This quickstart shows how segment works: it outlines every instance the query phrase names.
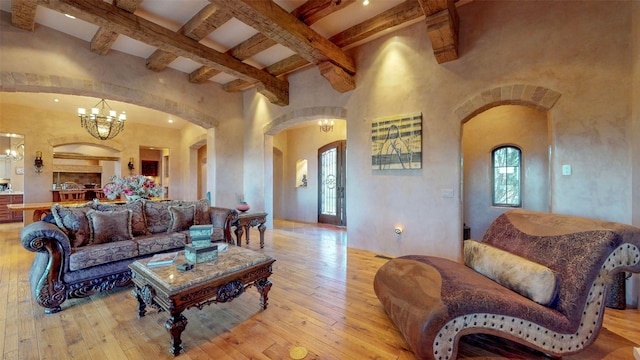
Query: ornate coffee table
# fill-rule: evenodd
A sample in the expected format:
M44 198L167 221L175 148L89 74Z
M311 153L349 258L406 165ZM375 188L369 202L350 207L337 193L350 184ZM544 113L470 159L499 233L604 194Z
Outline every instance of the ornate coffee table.
M149 259L135 261L129 266L132 272L132 279L135 286L133 292L138 301L138 316L143 317L146 313L146 307L151 306L159 310L169 312L170 316L164 326L171 335L170 346L170 352L176 357L182 350L181 332L186 328L188 321L182 314L184 310L194 307L201 310L205 306L214 303L231 301L242 294L248 287L255 286L261 296L261 308L266 310L268 303L268 293L272 285L268 278L272 273L272 263L276 260L256 251L233 246L229 247L227 251L219 254L216 260L196 264L192 270L182 272L177 270L176 265L186 262L182 251L174 264L149 268L146 264Z

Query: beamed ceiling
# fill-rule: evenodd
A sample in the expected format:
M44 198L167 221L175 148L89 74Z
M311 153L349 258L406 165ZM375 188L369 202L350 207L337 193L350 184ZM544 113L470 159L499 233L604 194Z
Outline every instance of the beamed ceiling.
M185 72L193 86L209 81L219 82L225 91L235 92L254 87L274 104L285 105L289 103L289 86L285 75L306 66L315 66L336 91L345 92L355 89L354 77L358 70L354 61L345 50L395 29L420 21L426 21L425 41L431 41L435 58L441 63L457 59L458 20L454 1L438 0L373 0L366 6L359 0L116 0L108 2L100 0L11 0L11 18L13 26L30 31L38 31L39 18L50 27L91 41L88 50L103 56L113 49L143 57L149 71L161 72L170 67ZM70 19L59 14L68 14L77 19Z

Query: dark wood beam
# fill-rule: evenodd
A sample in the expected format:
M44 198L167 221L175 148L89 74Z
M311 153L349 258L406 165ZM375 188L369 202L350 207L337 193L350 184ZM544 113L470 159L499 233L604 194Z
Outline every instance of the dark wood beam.
M118 37L119 34L104 27L100 27L91 40L90 49L93 52L102 55L106 55L109 51ZM143 0L115 0L114 5L122 9L133 14Z
M29 31L33 31L35 26L35 20L37 4L34 0L13 0L11 4L11 17L12 25L18 28Z
M435 57L439 64L458 59L458 43L459 21L454 0L419 0L421 6L426 17L427 29L428 35L431 41Z
M346 47L396 26L400 25L406 22L416 20L424 16L421 8L417 0L408 0L403 3L398 5L363 22L345 30L335 35L328 40L341 47ZM290 57L273 64L264 70L275 76L279 76L291 72L309 64L308 62L296 55ZM227 91L241 91L251 87L253 84L240 79L224 84L223 88Z
M231 19L231 15L225 11L220 11L218 7L211 4L209 4L202 9L184 25L178 31L179 34L183 34L194 40L199 41L205 37L217 28ZM156 71L162 71L166 69L171 62L178 58L178 56L169 52L158 49L146 59L146 67L151 70Z
M288 92L289 88L288 82L277 78L267 72L257 69L234 58L210 48L184 35L179 34L145 19L137 16L101 0L38 0L38 4L57 11L68 14L97 25L111 27L116 32L161 49L223 71L248 81L255 81L259 87L259 91L272 102L279 105L287 105L289 100Z
M337 5L335 0L309 0L291 12L291 14L306 24L311 25L322 18L331 14L355 2L355 0L342 0ZM245 60L278 43L259 33L249 39L239 44L226 52L228 54L240 60ZM203 83L220 72L206 67L202 67L190 73L189 77L190 81L196 83ZM245 82L239 80L240 85Z
M289 48L306 60L314 64L329 61L338 66L351 75L355 74L356 68L354 61L337 46L313 30L304 23L269 0L209 0L232 13L235 18L253 27L268 37Z
M408 0L375 16L359 24L353 26L331 37L329 40L342 48L353 44L368 38L379 33L404 23L418 19L424 16L418 0Z

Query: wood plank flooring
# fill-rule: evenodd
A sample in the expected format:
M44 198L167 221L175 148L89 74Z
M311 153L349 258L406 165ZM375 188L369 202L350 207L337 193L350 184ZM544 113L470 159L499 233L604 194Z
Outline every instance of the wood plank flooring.
M257 230L252 229L250 249L262 251L275 258L268 309L261 312L259 293L252 288L230 303L209 305L202 310L191 309L184 312L189 324L181 337L186 351L178 359L289 359L292 347L304 347L307 351L306 359L415 359L398 331L385 314L373 291L372 282L375 272L386 260L370 252L347 248L346 230L330 226L321 226L276 220L276 229L265 231L265 249L259 249ZM169 352L169 335L163 327L168 315L151 309L141 320L136 317L137 302L128 288L111 291L90 297L65 302L61 313L47 315L31 298L28 281L28 273L33 254L23 249L19 242L20 224L1 224L0 230L0 353L5 360L22 359L173 359ZM569 359L633 359L630 348L635 344L640 344L640 312L636 310L621 310L606 309L604 329L595 344L586 351ZM463 337L459 359L544 358L526 348L492 337Z

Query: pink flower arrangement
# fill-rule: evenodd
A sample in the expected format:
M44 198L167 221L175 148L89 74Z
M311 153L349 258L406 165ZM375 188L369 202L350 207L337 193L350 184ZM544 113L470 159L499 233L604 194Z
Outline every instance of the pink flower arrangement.
M115 199L123 194L128 197L135 196L143 198L159 197L163 195L164 191L162 187L155 183L155 181L142 175L133 175L125 177L119 177L114 175L110 178L110 182L104 186L103 191L107 198L111 200Z

